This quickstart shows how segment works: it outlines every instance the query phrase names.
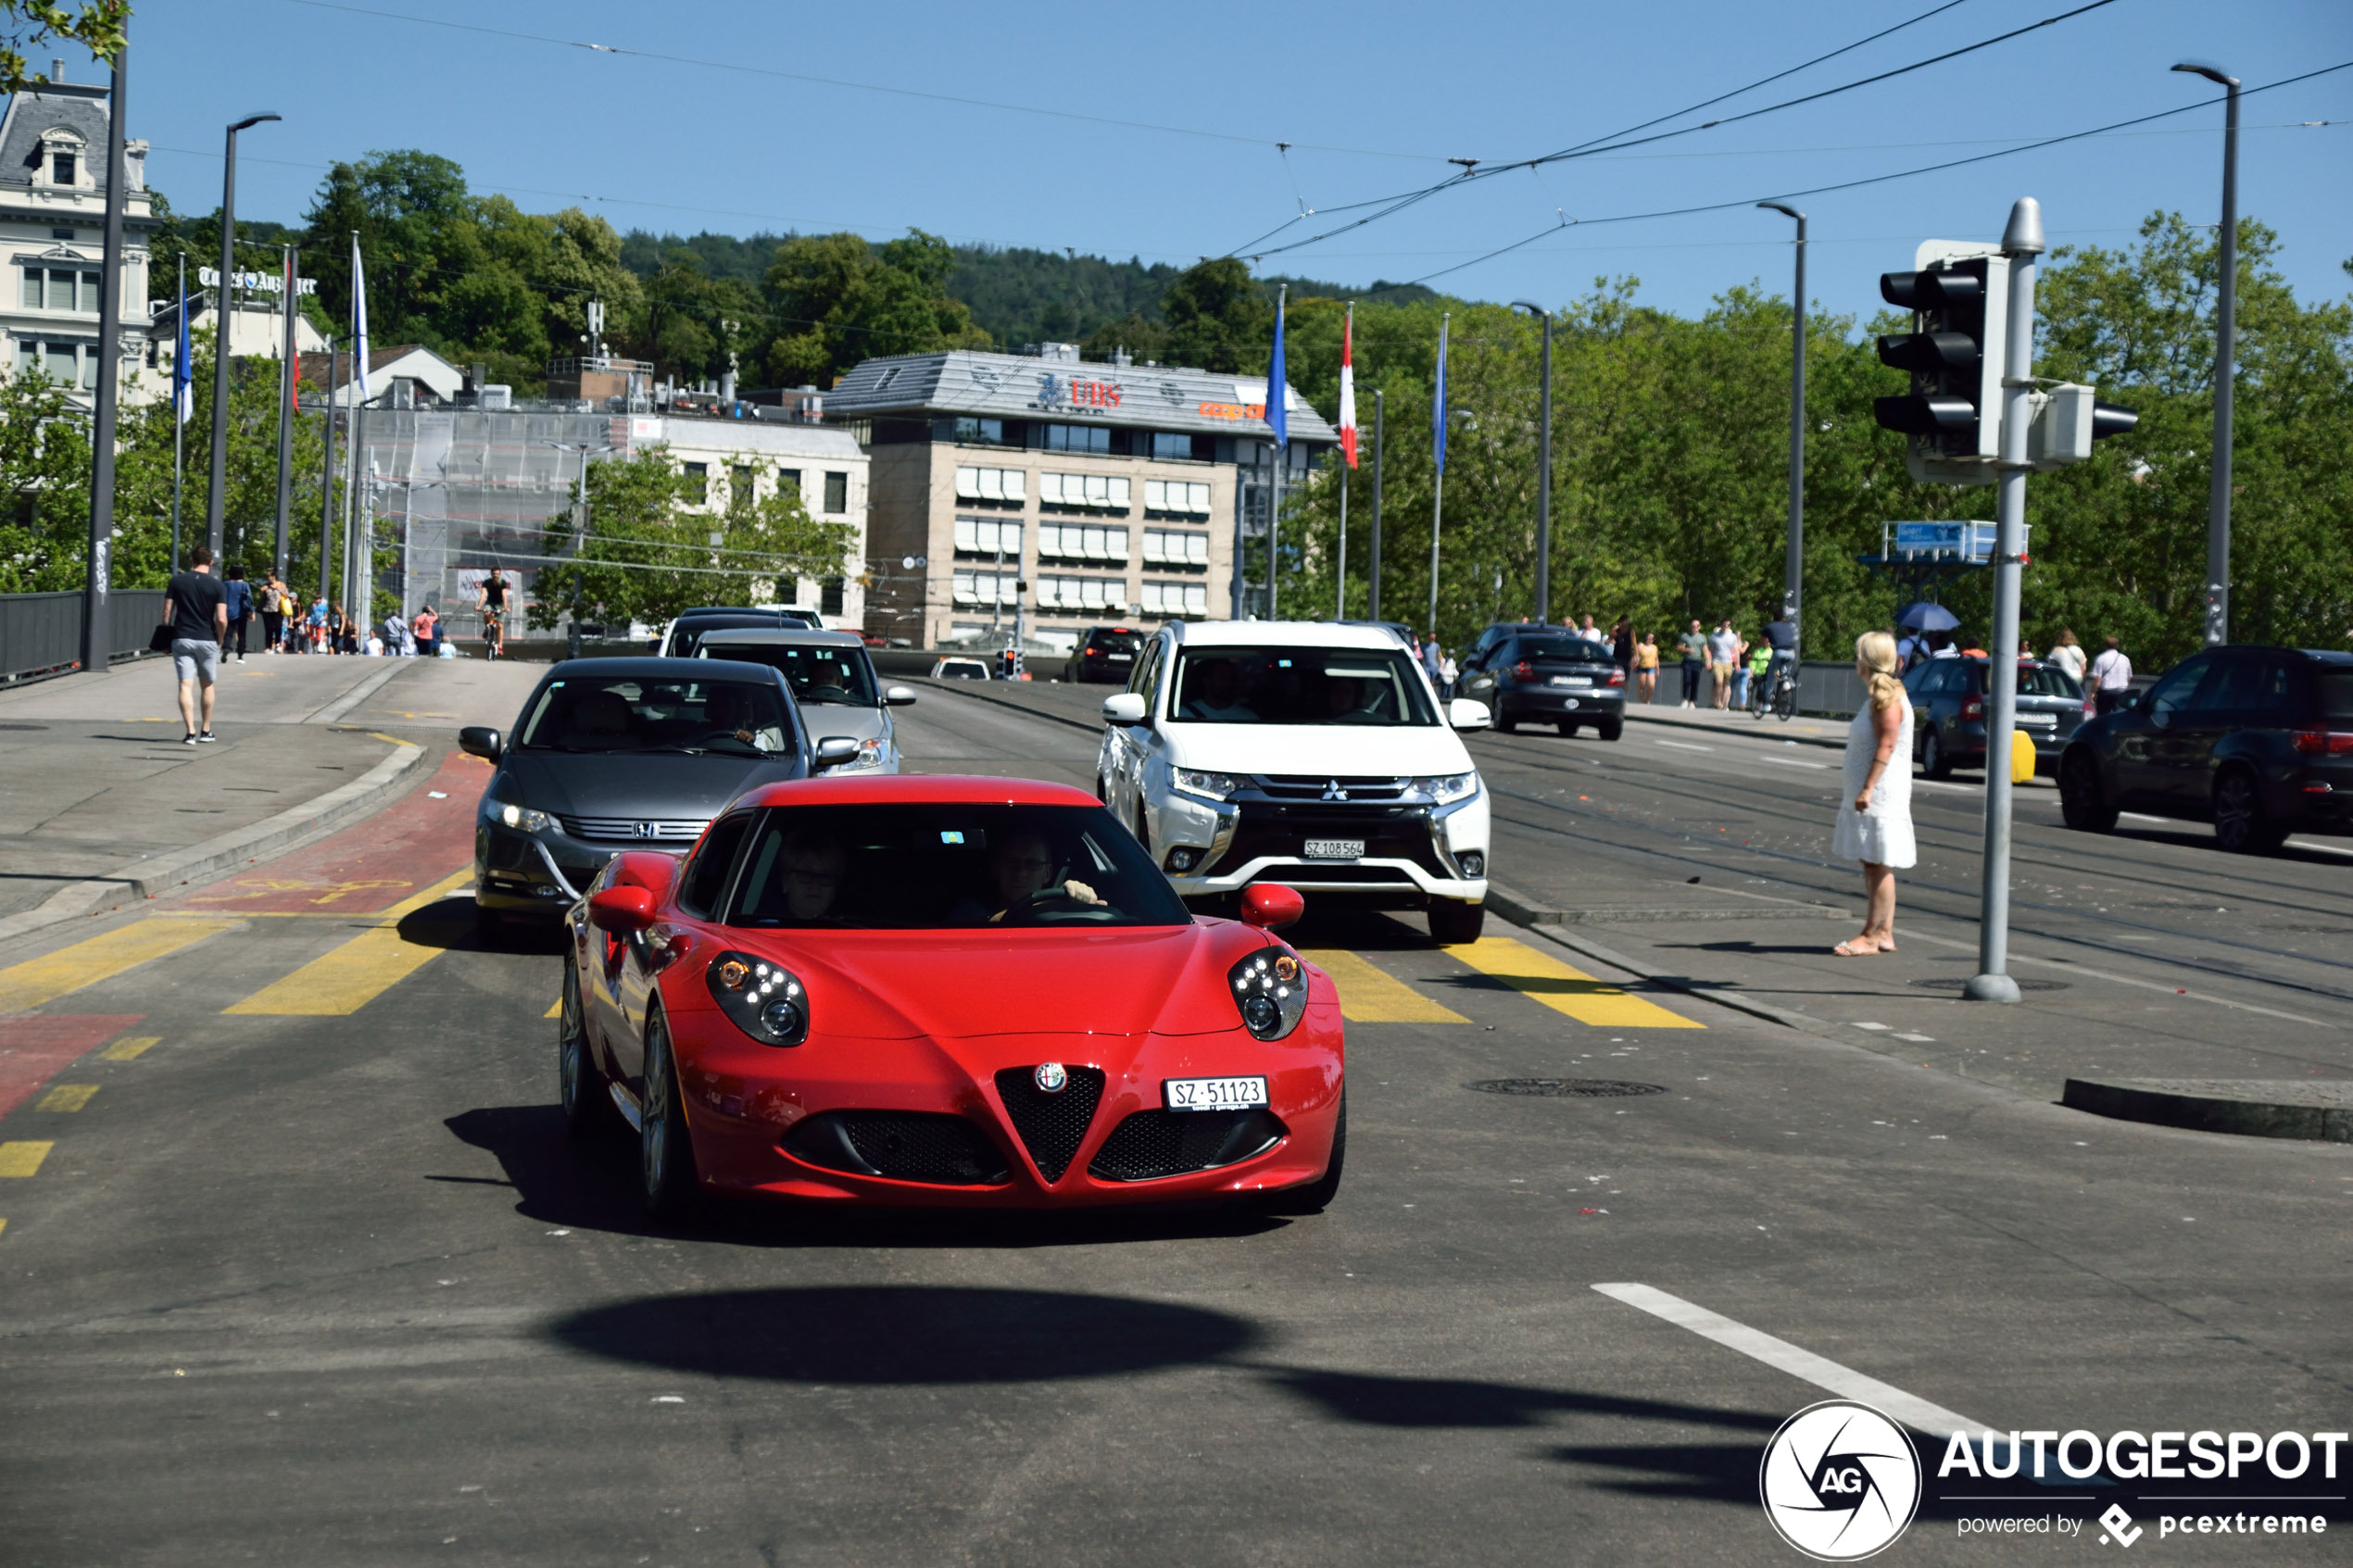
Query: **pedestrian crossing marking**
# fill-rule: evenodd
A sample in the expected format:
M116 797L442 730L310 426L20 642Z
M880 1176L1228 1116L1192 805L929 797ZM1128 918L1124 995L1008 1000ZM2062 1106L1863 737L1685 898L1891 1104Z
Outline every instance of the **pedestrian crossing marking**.
M1352 951L1340 949L1303 949L1302 955L1331 976L1344 1019L1352 1022L1390 1022L1466 1023L1467 1018L1427 997Z
M122 1061L133 1060L154 1046L160 1043L160 1037L126 1037L107 1046L98 1053L100 1060Z
M1510 937L1482 937L1472 943L1442 947L1441 950L1547 1007L1589 1025L1629 1028L1702 1028L1705 1026L1559 961Z
M144 920L0 971L0 1012L28 1010L233 928L235 922L221 920Z
M362 933L224 1010L226 1014L271 1016L342 1016L353 1013L440 954L444 948L406 942L397 928L397 920L442 899L472 883L472 868L453 874L382 912L386 923Z
M50 1088L35 1105L36 1110L46 1112L73 1112L81 1110L98 1091L100 1085L57 1085Z
M31 1177L36 1173L54 1146L53 1141L19 1140L0 1143L0 1178Z

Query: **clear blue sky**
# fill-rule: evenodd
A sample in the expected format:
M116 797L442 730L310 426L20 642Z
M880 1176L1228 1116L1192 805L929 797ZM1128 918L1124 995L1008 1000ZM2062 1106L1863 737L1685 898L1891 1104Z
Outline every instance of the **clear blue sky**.
M656 6L605 0L359 0L366 9L714 62L681 63L473 32L295 0L150 0L133 21L132 131L155 144L149 175L185 211L217 206L221 126L256 107L286 117L243 138L241 214L297 220L329 161L412 145L457 159L476 189L507 192L529 210L583 204L626 230L857 230L881 239L916 225L953 238L1176 261L1265 247L1329 225L1329 215L1251 244L1295 214L1409 190L1447 175L1449 157L1506 162L1585 142L1732 89L1931 9L1938 0L1643 0L1642 4L1242 5L1213 0L1154 7L678 0ZM2190 56L2218 62L2251 87L2353 58L2353 5L2334 0L2117 0L2104 8L1887 83L1637 149L1485 180L1262 267L1350 283L1420 278L1559 222L1770 195L1973 155L2194 103L2217 90L2166 68ZM2119 134L2003 158L1962 170L1794 199L1812 217L1812 295L1834 311L1870 312L1879 271L1906 265L1919 237L1994 238L2015 195L2039 197L2054 243L2120 245L2160 207L2211 223L2219 213L2220 105ZM1645 301L1684 312L1752 278L1786 288L1788 220L1740 206L1718 213L1560 230L1513 254L1431 280L1467 297L1567 301L1602 274L1639 276ZM2284 271L2303 297L2343 297L2353 281L2353 69L2245 100L2241 209L2281 232ZM1968 0L1916 26L1673 125L1757 107L1911 62L2064 11L2082 0ZM761 72L831 78L941 96L893 94ZM1053 109L1054 117L942 98Z

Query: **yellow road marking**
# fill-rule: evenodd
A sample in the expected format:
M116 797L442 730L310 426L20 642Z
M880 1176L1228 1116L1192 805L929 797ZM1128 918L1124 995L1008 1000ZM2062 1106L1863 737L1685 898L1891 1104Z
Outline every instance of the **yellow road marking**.
M54 1146L52 1141L25 1141L0 1142L0 1178L33 1176Z
M5 1232L7 1222L5 1218L0 1218L0 1232Z
M376 738L396 746L408 744L395 737L377 732L366 732L372 738Z
M132 1060L159 1042L161 1037L127 1037L112 1043L98 1053L100 1059L109 1060Z
M1520 942L1507 937L1482 937L1474 943L1444 947L1441 950L1550 1008L1588 1025L1633 1028L1702 1028L1705 1026L1557 960Z
M1352 951L1338 949L1303 950L1302 955L1331 975L1344 1019L1352 1022L1397 1022L1465 1023L1469 1020L1427 997Z
M386 923L362 933L263 989L224 1010L227 1014L277 1016L338 1016L351 1014L437 956L444 949L406 942L396 928L398 919L435 902L471 883L472 868L457 872L382 912Z
M543 1015L544 1019L556 1019L560 1017L562 1009L562 1001L560 996L556 1002L552 1004Z
M35 1110L45 1112L74 1112L83 1109L99 1089L98 1085L57 1085L51 1087L36 1104Z
M221 920L154 920L150 918L0 971L0 1012L27 1010L235 927L235 922Z

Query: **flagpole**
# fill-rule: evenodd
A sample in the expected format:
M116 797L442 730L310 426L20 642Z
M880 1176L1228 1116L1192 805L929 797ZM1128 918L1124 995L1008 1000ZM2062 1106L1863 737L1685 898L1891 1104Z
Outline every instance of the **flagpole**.
M1336 581L1335 620L1345 620L1345 610L1348 529L1349 470L1353 467L1352 453L1343 448L1340 475L1339 521ZM1344 331L1343 377L1348 385L1349 395L1344 399L1343 420L1344 427L1353 427L1353 300L1348 307ZM1343 441L1350 439L1344 433Z
M1428 620L1428 635L1435 642L1438 618L1440 551L1446 423L1446 405L1445 366L1450 313L1441 314L1441 332L1438 361L1433 416L1436 436L1434 447L1437 461L1433 495L1433 512Z
M337 385L336 373L340 357L338 343L329 337L329 364L322 404L322 439L323 461L319 561L319 600L330 598L335 486L334 391Z
M193 365L187 363L190 355L185 282L185 255L183 250L178 260L178 343L176 346L173 408L174 430L174 463L171 523L171 573L176 576L182 571L182 504L184 471L184 432L187 413L182 405L182 385L193 387Z
M285 246L283 258L285 322L283 333L277 470L274 571L282 583L288 569L292 476L291 466L294 422L296 417L299 371L296 346L296 315L299 247Z
M1278 558L1278 532L1284 477L1287 465L1287 372L1283 351L1283 332L1287 287L1278 285L1277 320L1267 395L1267 419L1276 435L1273 447L1274 470L1266 550L1267 579L1265 599L1268 621L1277 619L1277 565Z

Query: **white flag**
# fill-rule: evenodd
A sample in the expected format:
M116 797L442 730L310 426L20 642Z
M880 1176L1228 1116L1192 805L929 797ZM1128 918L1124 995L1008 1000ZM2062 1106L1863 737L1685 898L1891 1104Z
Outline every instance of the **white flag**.
M369 359L367 318L362 258L358 236L355 232L352 241L352 273L357 344L355 361L358 378L359 401L364 404L369 398L368 367Z

